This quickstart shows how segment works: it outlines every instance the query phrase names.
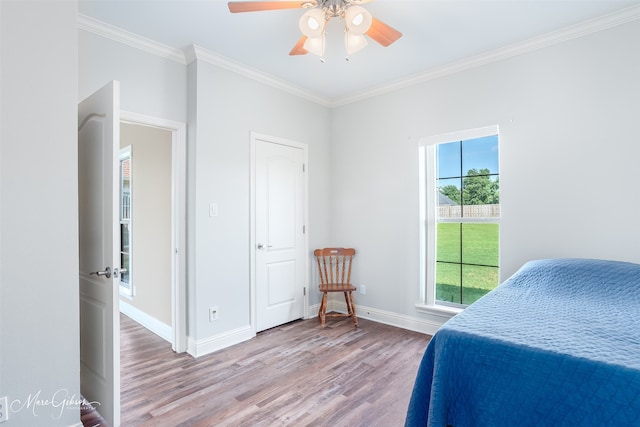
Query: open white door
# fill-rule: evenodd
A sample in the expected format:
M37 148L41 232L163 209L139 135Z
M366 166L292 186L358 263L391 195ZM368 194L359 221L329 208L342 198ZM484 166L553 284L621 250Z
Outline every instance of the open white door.
M306 274L305 206L304 149L291 143L278 143L276 139L266 140L255 138L255 234L256 244L255 251L256 273L256 331L260 331L304 317Z
M117 188L118 177L120 89L119 82L113 81L83 101L79 104L78 129L79 232L80 304L80 335L81 393L89 401L97 403L97 409L110 426L117 427L120 423L120 375L119 292L120 244L118 213L119 204Z

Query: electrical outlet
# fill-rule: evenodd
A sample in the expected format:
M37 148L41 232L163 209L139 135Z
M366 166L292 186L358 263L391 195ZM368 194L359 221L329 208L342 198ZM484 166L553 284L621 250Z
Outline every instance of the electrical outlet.
M366 285L362 284L359 286L359 290L361 295L365 295L366 293Z
M212 322L218 320L218 308L217 306L213 306L209 308L209 321Z
M2 423L8 420L9 411L8 406L8 399L5 395L5 397L0 398L0 423Z

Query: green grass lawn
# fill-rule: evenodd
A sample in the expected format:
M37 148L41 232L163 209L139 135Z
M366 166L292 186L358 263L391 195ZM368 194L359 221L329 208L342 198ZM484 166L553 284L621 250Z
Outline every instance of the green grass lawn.
M499 224L474 223L461 225L454 223L439 223L438 228L438 237L436 275L436 300L466 304L470 304L494 288L498 285L498 267L491 267L450 264L446 262L477 264L492 266L498 266L499 258ZM462 300L459 294L462 287Z

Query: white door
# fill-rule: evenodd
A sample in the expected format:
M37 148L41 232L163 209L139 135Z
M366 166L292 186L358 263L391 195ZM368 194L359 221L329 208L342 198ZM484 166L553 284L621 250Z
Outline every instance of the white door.
M255 143L255 212L256 224L255 228L256 298L256 330L260 331L304 317L305 286L306 286L304 211L305 207L304 162L304 149L257 139Z
M119 292L120 244L118 206L118 186L119 118L120 103L119 82L113 81L79 104L78 123L79 240L80 296L80 329L81 393L89 401L97 403L97 409L110 425L116 427L120 424L120 371L119 310L118 306Z

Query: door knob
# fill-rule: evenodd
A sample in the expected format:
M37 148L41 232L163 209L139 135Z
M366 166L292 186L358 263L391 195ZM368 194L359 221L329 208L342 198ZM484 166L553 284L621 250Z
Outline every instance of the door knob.
M113 274L114 278L118 278L118 275L122 276L126 274L128 270L126 268L122 268L120 269L116 268L113 270Z
M260 250L266 249L264 248L267 247L265 248L270 248L273 246L269 245L265 246L262 242L257 244L257 249Z
M109 266L108 265L104 271L91 272L90 275L95 275L100 277L103 276L107 278L111 278L111 270Z

